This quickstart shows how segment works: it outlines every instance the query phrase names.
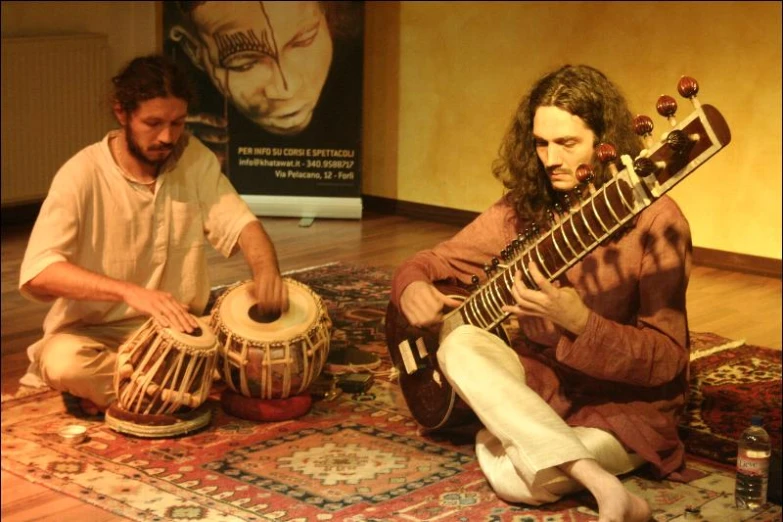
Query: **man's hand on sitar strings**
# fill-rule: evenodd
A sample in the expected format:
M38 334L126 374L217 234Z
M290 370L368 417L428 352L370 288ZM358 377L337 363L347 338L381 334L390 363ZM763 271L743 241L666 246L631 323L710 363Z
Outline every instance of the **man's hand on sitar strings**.
M531 290L523 283L520 270L515 274L512 292L516 304L504 306L503 311L516 315L520 320L520 327L525 317L534 317L546 320L568 331L578 335L585 331L590 311L576 291L572 287L561 288L559 282L550 283L541 273L535 264L531 262L528 267L531 276L540 290Z
M444 308L455 308L460 305L460 301L447 296L439 291L433 284L422 281L415 281L405 288L400 298L400 309L412 327L424 328L441 322L444 316Z

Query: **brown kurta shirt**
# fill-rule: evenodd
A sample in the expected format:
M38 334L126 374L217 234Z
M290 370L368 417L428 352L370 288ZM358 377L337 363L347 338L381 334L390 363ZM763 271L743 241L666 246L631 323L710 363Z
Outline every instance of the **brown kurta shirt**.
M626 447L652 464L659 475L666 476L684 464L684 447L677 434L677 421L686 404L688 376L689 344L685 300L690 270L692 246L689 225L674 201L664 195L635 218L633 227L617 234L566 272L561 284L573 286L591 311L586 329L581 335L563 334L555 346L547 347L531 343L520 336L511 340L526 370L527 384L546 400L569 425L599 428L613 433ZM391 299L397 305L404 289L416 280L469 283L474 274L483 278L483 267L526 227L526 223L516 223L515 213L504 197L453 237L429 250L418 253L398 268L393 279Z

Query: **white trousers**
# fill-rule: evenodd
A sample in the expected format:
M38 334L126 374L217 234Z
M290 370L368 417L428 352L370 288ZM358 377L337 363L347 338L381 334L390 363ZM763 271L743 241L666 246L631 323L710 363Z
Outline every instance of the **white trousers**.
M28 349L31 360L31 366L26 377L32 381L36 375L43 383L56 390L70 393L75 396L88 399L100 407L106 407L116 399L113 383L118 348L147 320L143 318L107 324L67 328L43 338Z
M478 416L485 427L476 436L476 455L482 471L499 498L511 502L538 505L555 501L569 493L583 489L581 484L562 472L557 466L581 459L595 459L602 468L615 475L629 472L645 463L638 455L628 453L612 434L596 428L571 427L534 391L526 385L525 371L516 353L499 338L474 326L462 325L448 335L439 348L437 355L442 372L458 394Z

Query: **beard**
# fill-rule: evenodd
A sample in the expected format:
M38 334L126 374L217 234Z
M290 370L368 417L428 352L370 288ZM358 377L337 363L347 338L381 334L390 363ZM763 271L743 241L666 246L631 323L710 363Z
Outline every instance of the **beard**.
M130 154L139 161L147 165L155 167L159 167L166 162L170 155L166 155L159 158L153 159L147 156L135 137L129 124L124 126L127 147ZM174 149L174 144L158 144L149 148L150 151L159 151L166 150L170 151Z

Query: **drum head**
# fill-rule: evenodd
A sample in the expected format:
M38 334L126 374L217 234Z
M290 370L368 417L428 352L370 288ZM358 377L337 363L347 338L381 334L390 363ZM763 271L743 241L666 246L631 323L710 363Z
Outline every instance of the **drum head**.
M160 328L164 335L183 345L196 349L209 349L214 347L216 342L216 338L213 332L205 321L200 318L193 316L199 325L199 329L195 330L190 334L169 328Z
M289 309L276 319L269 322L261 322L254 318L252 309L257 303L251 293L253 282L249 281L237 287L224 296L219 309L220 317L223 325L236 336L261 343L266 343L293 338L304 333L315 323L317 312L309 289L284 279L288 291Z

